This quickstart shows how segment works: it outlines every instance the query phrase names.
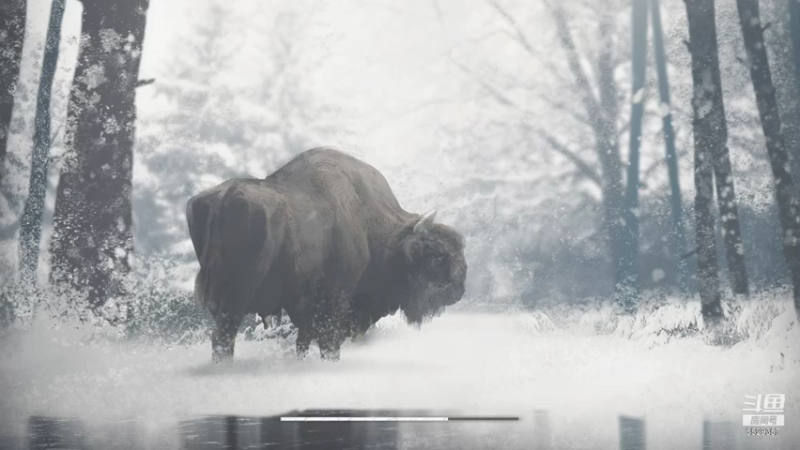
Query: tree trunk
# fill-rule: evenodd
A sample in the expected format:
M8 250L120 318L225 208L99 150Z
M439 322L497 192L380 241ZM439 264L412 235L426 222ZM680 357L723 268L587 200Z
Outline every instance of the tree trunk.
M68 153L58 186L54 218L53 261L52 281L57 282L66 281L78 289L86 288L92 305L99 308L109 298L122 294L121 278L130 270L129 262L133 249L131 226L131 190L132 164L136 114L135 99L148 0L83 0L81 45L70 98L66 147Z
M662 124L666 150L666 160L669 178L672 216L675 228L674 233L671 237L671 247L676 255L679 290L684 293L688 292L689 280L688 265L686 259L681 257L686 253L685 231L683 220L683 206L680 185L678 161L675 142L675 135L671 115L671 103L666 58L663 39L663 33L660 14L660 5L659 0L650 0L651 17L653 26L653 41L660 96L660 109L662 109Z
M711 148L714 153L713 164L718 207L721 223L721 228L731 287L734 294L747 296L749 292L749 286L744 255L744 250L740 230L740 223L736 201L732 169L727 144L727 126L724 119L724 112L721 112L722 122L718 125L720 134L720 145ZM722 109L722 93L719 89L714 95L719 98L719 104ZM721 79L714 84L721 89Z
M703 95L703 109L712 123L708 129L711 133L708 142L713 160L714 179L716 188L718 206L731 288L736 295L748 295L749 288L739 221L731 163L727 145L728 135L721 84L715 19L705 11L714 9L714 0L685 0L697 11L703 14L695 19L705 22L705 26L712 30L713 34L706 30L696 30L702 40L698 45L701 50L699 55L694 55L695 43L693 36L690 44L693 56L703 59L703 73L702 88L706 91Z
M792 176L788 167L788 157L781 130L781 125L775 89L772 82L768 59L763 38L763 30L760 19L758 0L737 0L737 7L754 90L773 175L775 179L776 197L779 209L780 222L783 232L783 251L791 274L794 287L794 299L797 312L800 316L800 205L794 188Z
M648 23L647 0L633 0L631 41L632 47L632 78L631 111L629 142L629 159L624 200L624 218L622 246L623 250L621 261L622 277L621 284L617 288L618 299L621 300L623 308L629 313L634 311L638 295L638 281L639 222L638 218L639 196L639 188L640 152L644 111L644 101L646 72Z
M601 18L600 29L601 50L598 59L598 68L599 104L587 103L586 114L590 117L595 141L595 146L601 170L604 223L608 239L611 258L614 284L616 293L624 278L622 266L623 244L622 226L624 214L624 206L622 168L618 138L617 122L619 117L618 92L614 76L614 59L612 51L613 22L609 15L605 15Z
M35 284L38 262L41 237L42 219L47 188L48 154L50 149L51 125L50 106L52 87L57 66L62 21L66 0L54 0L51 9L37 100L33 150L31 160L31 173L29 183L29 192L20 225L20 257L19 268L23 283Z
M3 180L5 171L4 165L7 153L7 142L10 132L10 124L12 117L16 87L19 77L21 60L24 41L27 7L26 0L4 0L0 5L0 184Z
M794 60L796 76L796 79L799 84L797 89L800 89L800 1L796 0L786 0L788 4L789 14L789 23L791 39L793 44L792 48L794 56Z
M624 278L622 268L622 230L624 215L624 205L622 171L617 127L619 115L618 91L614 75L615 64L613 51L614 47L614 15L607 12L600 16L598 39L600 43L596 69L599 99L594 93L587 74L581 64L581 59L571 35L565 13L560 5L553 9L553 16L561 43L567 55L567 62L574 77L581 96L582 103L591 127L600 168L603 210L603 228L607 235L615 292Z
M693 134L695 150L695 169L694 178L696 190L695 200L696 230L698 261L698 281L704 319L708 322L715 322L722 318L721 303L714 231L714 218L711 208L713 197L713 147L724 146L718 123L725 121L719 92L718 75L714 77L714 72L719 72L717 50L714 0L686 0L687 15L690 40L688 45L692 61L693 95Z
M800 67L796 58L795 48L800 49L800 43L795 39L800 37L800 23L797 16L800 5L796 0L786 0L771 4L770 19L764 18L765 23L770 21L773 25L765 36L767 46L773 59L770 64L776 91L783 135L790 163L790 170L794 180L800 179L800 77ZM800 184L795 183L795 193L800 196ZM762 17L767 15L767 11L762 11Z

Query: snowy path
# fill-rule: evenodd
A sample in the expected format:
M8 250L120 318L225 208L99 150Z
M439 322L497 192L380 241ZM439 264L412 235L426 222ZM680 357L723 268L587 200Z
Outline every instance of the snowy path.
M306 361L296 361L290 343L238 341L234 365L223 369L209 365L210 345L170 348L113 343L77 344L81 331L38 329L20 338L15 351L4 350L0 359L0 413L10 431L24 433L25 419L31 415L77 417L88 421L134 419L142 421L153 439L173 441L178 418L199 415L265 416L305 408L422 409L448 410L464 414L520 415L524 420L515 424L474 425L465 430L474 440L504 439L503 448L529 443L533 409L548 410L558 448L618 448L618 414L645 417L648 449L669 448L701 449L702 420L724 420L740 424L745 393L783 393L787 394L785 436L758 438L784 449L792 437L800 443L800 361L788 354L781 368L774 367L782 349L746 341L728 349L706 346L700 338L685 338L654 347L642 341L578 330L537 331L530 316L447 313L416 331L389 317L382 332L372 334L365 344L346 344L339 363L322 362L315 356ZM798 324L789 322L774 339L783 339L783 347L797 348L800 343Z

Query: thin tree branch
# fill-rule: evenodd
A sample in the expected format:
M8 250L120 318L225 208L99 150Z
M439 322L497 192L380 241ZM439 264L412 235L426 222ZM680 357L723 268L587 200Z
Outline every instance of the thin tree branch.
M547 98L543 99L554 109L565 113L570 115L574 119L578 122L587 126L591 128L595 128L594 127L593 123L583 114L570 108L568 103L562 102L554 99Z
M151 84L155 82L155 78L151 78L149 79L141 79L136 82L135 87L136 88L137 88Z
M432 4L435 11L438 23L442 32L446 37L447 34L447 29L446 24L442 10L438 0L432 0Z
M496 88L492 86L477 76L474 72L464 65L451 57L450 59L453 64L463 72L469 76L478 84L494 97L497 101L506 106L509 106L519 110L524 110L522 108L501 92Z
M694 249L683 255L680 255L679 259L682 260L687 259L697 253L699 249L698 248L694 248Z
M567 22L565 14L560 5L553 8L553 15L556 23L558 35L561 42L562 46L567 54L567 58L570 69L582 94L584 104L590 117L599 117L602 112L598 101L593 92L589 78L580 63L580 56L573 39Z
M666 159L659 159L648 166L643 172L642 180L645 180L657 169L666 164ZM687 150L682 150L677 152L677 156L679 159L687 154Z
M602 187L602 181L600 177L594 169L580 157L566 146L549 133L543 130L537 130L537 132L550 146L554 150L572 162L585 177L593 182L600 187Z
M526 36L518 23L508 11L495 0L486 0L512 28L514 32L513 36L518 43L532 56L537 57L537 55L531 43Z

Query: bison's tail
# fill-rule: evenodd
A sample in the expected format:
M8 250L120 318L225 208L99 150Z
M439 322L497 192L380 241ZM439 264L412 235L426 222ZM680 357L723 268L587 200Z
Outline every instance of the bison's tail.
M203 273L202 268L197 274L195 278L194 291L194 298L198 305L202 307L207 307L213 314L216 310L216 305L206 293L206 287L204 281Z

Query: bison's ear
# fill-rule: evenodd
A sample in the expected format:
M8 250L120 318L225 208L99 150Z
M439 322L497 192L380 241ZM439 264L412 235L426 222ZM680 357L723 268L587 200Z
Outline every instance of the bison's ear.
M427 213L423 215L420 219L415 225L413 229L415 234L420 234L426 232L429 228L431 224L433 224L435 216L436 216L437 210L432 210Z
M421 238L430 228L433 223L437 210L433 210L423 215L417 221L409 220L404 226L400 243L401 248L405 256L406 260L410 263L414 263L414 255L420 253L421 242Z

